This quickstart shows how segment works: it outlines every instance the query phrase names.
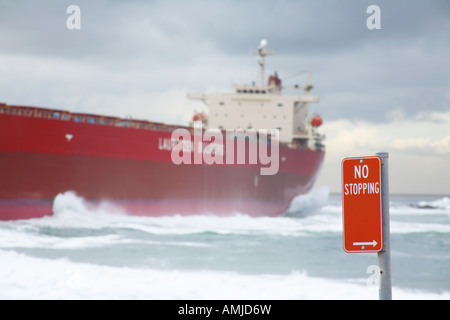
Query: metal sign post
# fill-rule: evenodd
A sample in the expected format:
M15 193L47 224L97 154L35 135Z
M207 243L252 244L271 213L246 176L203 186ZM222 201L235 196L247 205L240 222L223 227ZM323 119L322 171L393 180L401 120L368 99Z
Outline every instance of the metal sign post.
M349 253L364 253L377 252L378 256L379 278L380 282L379 295L380 300L392 300L391 275L389 197L388 162L389 154L385 152L377 152L376 156L345 158L342 162L342 176L343 236L344 250Z
M382 160L381 167L382 201L382 224L383 242L383 246L380 252L378 252L378 265L380 269L380 276L379 299L382 300L392 300L391 262L390 237L390 224L389 201L389 181L388 166L389 152L379 152L375 154Z

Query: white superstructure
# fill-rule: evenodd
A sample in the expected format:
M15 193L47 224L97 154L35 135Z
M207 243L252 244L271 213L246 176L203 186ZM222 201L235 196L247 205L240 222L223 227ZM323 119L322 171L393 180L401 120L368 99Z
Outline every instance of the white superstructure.
M267 54L267 42L264 38L257 50L260 57L259 63L261 68L261 81L259 85L238 85L234 86L236 92L230 93L195 94L188 94L188 98L202 100L208 107L209 113L205 122L209 128L230 129L279 129L280 143L285 143L297 147L323 148L321 141L323 137L316 133L317 124L311 119L307 120L308 112L308 104L312 102L318 102L318 97L310 95L309 92L312 88L309 73L307 83L304 88L294 88L304 90L304 95L282 95L282 89L281 80L276 73L269 76L267 85L264 84L264 72L265 58Z

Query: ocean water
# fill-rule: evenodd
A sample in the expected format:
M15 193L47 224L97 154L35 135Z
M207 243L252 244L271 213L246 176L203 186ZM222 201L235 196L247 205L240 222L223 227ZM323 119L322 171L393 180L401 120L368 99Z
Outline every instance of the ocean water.
M378 291L371 266L377 265L377 253L351 254L345 253L342 248L341 196L332 194L325 188L314 189L310 194L297 197L286 214L275 218L253 218L237 213L230 217L200 216L183 217L179 216L154 218L128 216L116 208L106 205L94 210L86 207L83 200L70 192L58 195L54 201L54 216L38 219L0 222L0 299L289 299L378 299ZM450 299L450 198L441 196L390 196L393 299Z

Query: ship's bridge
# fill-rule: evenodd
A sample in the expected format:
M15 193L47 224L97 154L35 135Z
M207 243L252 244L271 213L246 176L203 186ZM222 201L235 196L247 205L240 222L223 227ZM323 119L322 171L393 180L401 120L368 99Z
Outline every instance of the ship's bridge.
M276 71L274 74L269 77L267 86L263 84L258 86L252 85L253 86L245 85L235 85L233 86L236 92L236 93L240 93L247 94L245 93L254 94L281 94L282 87L281 83L282 83L281 79L278 77L278 73Z

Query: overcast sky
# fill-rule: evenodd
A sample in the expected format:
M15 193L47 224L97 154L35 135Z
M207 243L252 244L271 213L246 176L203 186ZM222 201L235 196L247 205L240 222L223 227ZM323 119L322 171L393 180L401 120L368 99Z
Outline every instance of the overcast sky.
M326 136L326 158L317 186L328 186L331 191L340 191L340 166L342 157L372 155L382 149L390 153L390 188L392 193L429 193L450 194L450 1L375 0L253 1L224 0L216 1L141 1L86 1L72 0L14 1L0 0L0 101L10 104L30 105L120 116L128 116L172 123L187 124L194 110L205 110L204 104L186 99L187 92L228 91L232 83L250 83L259 79L257 58L250 53L264 36L268 39L269 48L277 54L268 58L267 72L277 71L286 85L303 84L306 78L305 70L313 70L314 93L320 97L320 103L310 105L310 111L320 113L324 119L322 131ZM377 4L381 10L381 30L369 30L366 25L368 5ZM68 30L66 22L70 15L65 12L72 3L81 8L81 30Z

